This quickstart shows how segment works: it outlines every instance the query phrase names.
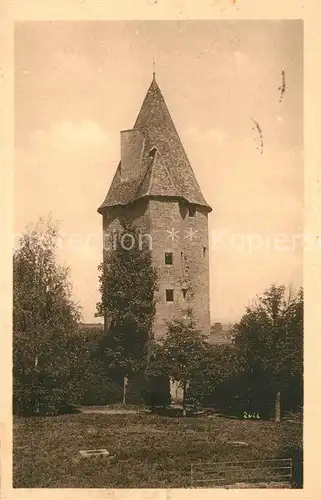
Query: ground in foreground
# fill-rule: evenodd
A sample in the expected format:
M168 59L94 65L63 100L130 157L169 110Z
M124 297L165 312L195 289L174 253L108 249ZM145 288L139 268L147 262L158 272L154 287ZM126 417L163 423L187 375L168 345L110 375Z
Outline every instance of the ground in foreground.
M302 442L302 426L297 424L208 418L173 418L144 414L113 415L103 414L75 414L48 417L14 418L14 466L13 475L15 488L179 488L190 487L190 470L191 462L205 461L207 462L260 460L281 457L285 448L299 446ZM105 456L85 458L80 455L79 450L106 448L114 458L109 459Z

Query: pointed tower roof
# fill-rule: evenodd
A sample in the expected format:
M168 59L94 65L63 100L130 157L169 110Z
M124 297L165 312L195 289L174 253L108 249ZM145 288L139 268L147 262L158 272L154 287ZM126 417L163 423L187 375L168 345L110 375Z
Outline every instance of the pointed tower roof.
M159 196L185 199L189 203L199 205L210 211L212 210L205 200L203 196L178 134L153 72L153 78L144 100L133 128L140 131L145 136L144 148L139 173L135 179L124 181L121 177L121 161L119 164L104 203L99 207L98 212L102 213L104 208L117 205L125 205L145 196Z

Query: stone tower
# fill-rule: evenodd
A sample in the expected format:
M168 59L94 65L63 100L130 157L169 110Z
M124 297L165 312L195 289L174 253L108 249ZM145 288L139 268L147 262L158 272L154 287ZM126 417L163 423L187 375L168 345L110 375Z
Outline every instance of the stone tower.
M105 236L117 228L122 217L129 219L146 235L150 235L150 246L152 250L152 260L158 271L159 285L153 331L153 335L156 340L166 332L166 320L182 317L189 307L193 310L197 326L204 333L208 334L210 326L209 295L208 216L211 208L204 199L154 74L152 82L148 90L133 128L121 132L121 159L104 202L97 211L103 216L103 230Z

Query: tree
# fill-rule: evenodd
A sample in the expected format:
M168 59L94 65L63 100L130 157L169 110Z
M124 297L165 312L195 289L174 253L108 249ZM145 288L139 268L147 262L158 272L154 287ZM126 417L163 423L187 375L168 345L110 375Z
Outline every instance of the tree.
M244 372L253 388L253 394L266 394L266 398L273 392L275 397L278 393L292 393L292 401L287 402L291 406L302 402L303 369L303 292L301 288L297 294L289 287L271 285L252 305L248 307L240 322L234 326L234 342Z
M238 373L238 364L235 349L232 345L220 344L215 345L207 345L201 358L200 357L198 368L188 388L188 399L191 399L202 406L218 406L226 408L230 405L228 390L229 382L234 380Z
M75 331L80 317L80 308L72 299L68 268L56 263L56 254L58 227L50 220L40 219L34 227L29 227L21 237L19 247L14 253L13 260L13 359L14 405L15 410L30 413L38 413L42 411L59 411L60 406L66 403L69 388L65 382L70 369L70 365L66 349L66 344Z
M150 367L150 372L155 375L166 375L171 379L177 381L182 388L183 392L183 414L186 415L186 396L188 385L194 378L198 376L199 368L206 351L207 346L206 341L206 336L196 329L195 321L191 310L189 309L186 314L185 318L175 320L168 322L168 330L166 335L155 348L155 358Z
M114 241L114 248L106 251L104 261L99 267L100 275L99 280L100 284L101 300L97 305L97 316L103 317L110 324L104 340L104 347L106 362L113 371L124 380L124 403L125 395L126 381L128 377L146 368L149 341L155 310L155 299L154 294L157 289L157 273L152 263L150 250L142 243L140 232L127 221L123 221Z
M102 405L117 403L121 402L122 394L121 387L113 382L110 378L104 362L101 348L103 329L98 327L89 328L85 325L78 328L77 334L70 338L68 354L72 369L69 380L73 388L73 403L80 405Z

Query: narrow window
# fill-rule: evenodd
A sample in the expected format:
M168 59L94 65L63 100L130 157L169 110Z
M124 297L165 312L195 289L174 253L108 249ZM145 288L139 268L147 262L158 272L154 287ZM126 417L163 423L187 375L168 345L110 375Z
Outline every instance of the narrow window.
M166 289L166 301L169 302L173 302L174 300L174 290L172 289Z
M196 206L194 205L189 205L189 217L194 217L196 212Z
M185 253L183 252L181 252L181 260L182 264L186 264L187 258Z
M183 287L182 292L183 300L186 300L187 298L187 292L188 290L184 288Z
M165 264L168 265L172 265L173 263L173 253L171 252L165 252Z
M207 247L204 247L203 245L203 257L205 258L207 255Z

